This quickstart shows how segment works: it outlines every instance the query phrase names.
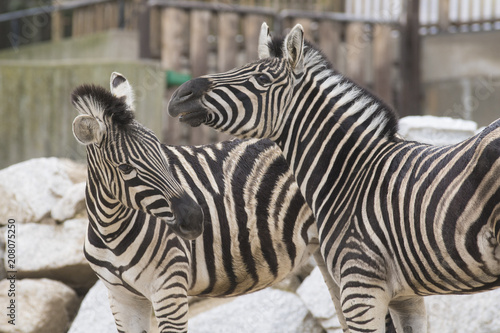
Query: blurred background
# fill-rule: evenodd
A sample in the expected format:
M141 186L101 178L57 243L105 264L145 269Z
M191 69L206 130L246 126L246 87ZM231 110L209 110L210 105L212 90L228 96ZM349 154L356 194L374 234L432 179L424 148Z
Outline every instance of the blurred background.
M71 91L83 82L109 86L110 72L117 71L125 75L136 90L136 117L168 144L200 144L228 139L206 127L191 129L170 118L165 111L169 96L176 87L192 77L228 70L257 58L257 41L261 23L266 21L275 35L285 34L296 22L304 26L307 38L321 48L337 69L372 91L397 110L401 117L411 115L434 115L473 120L483 127L500 116L500 0L249 0L227 1L118 0L9 0L0 2L0 168L28 159L44 156L66 157L83 161L85 156L83 147L78 145L71 132L71 124L76 114L70 102Z

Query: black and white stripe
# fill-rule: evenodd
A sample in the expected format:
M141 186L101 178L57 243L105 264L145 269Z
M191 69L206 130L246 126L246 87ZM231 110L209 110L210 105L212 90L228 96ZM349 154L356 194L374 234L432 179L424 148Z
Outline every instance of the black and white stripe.
M500 223L500 121L494 122L479 134L459 144L439 147L401 140L397 135L397 118L390 109L374 96L334 70L317 49L304 42L302 26L296 25L284 39L271 40L264 23L259 50L261 60L222 74L204 76L186 83L173 95L169 108L171 114L192 125L205 124L240 137L267 137L273 139L281 149L317 222L321 249L329 271L338 285L338 302L350 332L384 332L384 315L390 307L398 332L425 332L427 327L423 299L424 295L474 293L495 288L500 284ZM185 108L189 104L196 114Z
M93 269L108 288L111 306L119 332L149 332L151 308L155 313L160 332L187 332L187 295L220 296L240 295L258 290L279 282L318 250L317 230L311 211L305 202L278 147L270 141L239 140L204 146L163 146L151 132L135 121L124 124L115 118L105 116L104 110L122 102L126 104L122 109L131 111L131 87L122 75L114 73L111 79L111 94L102 88L86 86L75 91L74 101L87 100L85 108L78 102L74 104L81 114L98 118L105 128L101 141L87 144L88 166L87 203L90 223L85 244L85 254ZM203 234L196 239L186 240L178 236L193 235L184 229L173 230L171 221L155 215L151 206L160 211L167 207L175 212L188 203L175 199L179 197L193 197L203 212ZM167 191L171 186L174 200L170 202L166 199L159 206L150 200L159 197L158 189ZM98 124L93 127L90 119L85 119L84 128L75 127L75 135L82 142L88 129L99 128ZM120 166L124 164L133 165L133 170ZM134 205L130 202L138 198L140 202ZM141 202L150 203L143 208ZM196 225L186 225L194 230Z

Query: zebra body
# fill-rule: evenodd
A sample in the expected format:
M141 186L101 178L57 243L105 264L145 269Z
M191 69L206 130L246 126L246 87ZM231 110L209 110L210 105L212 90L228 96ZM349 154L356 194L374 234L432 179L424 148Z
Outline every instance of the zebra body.
M397 119L390 109L375 97L335 71L318 50L304 42L302 26L298 25L282 40L271 40L265 23L261 30L258 61L225 73L209 75L187 82L175 92L169 105L169 113L194 126L204 123L220 131L243 137L271 138L281 149L317 222L321 251L329 271L338 286L334 300L345 321L344 329L353 332L384 332L384 315L390 307L398 332L425 332L427 327L423 299L424 295L474 293L499 287L500 279L500 223L500 121L496 121L476 136L456 145L440 147L405 141L397 136Z
M85 244L85 255L93 269L108 289L111 308L119 331L130 333L149 332L151 310L153 309L161 332L187 332L187 295L216 296L234 296L256 291L279 282L305 261L318 247L317 231L311 211L305 202L279 148L268 140L239 140L204 146L166 146L160 144L154 134L135 121L119 126L114 118L102 116L103 111L125 101L128 110L132 110L131 87L122 75L113 72L111 79L111 94L102 88L90 86L78 87L73 96L74 103L80 114L93 117L104 123L106 132L102 141L87 144L88 163L87 206L90 221ZM152 209L161 210L151 199L156 193L145 185L145 179L169 179L169 184L158 184L159 188L171 186L184 196L194 198L203 212L203 234L193 240L183 239L194 234L182 228L172 228L172 221L165 223L164 218L151 214ZM95 127L76 121L74 133L81 142ZM175 200L170 205L172 211L189 211L190 202ZM150 209L135 209L130 201L135 199L144 201L151 205ZM131 177L132 172L141 175L122 183L119 178ZM155 147L160 147L161 156L154 158ZM125 158L134 170L122 166ZM154 172L169 174L165 178ZM190 228L198 231L195 225Z

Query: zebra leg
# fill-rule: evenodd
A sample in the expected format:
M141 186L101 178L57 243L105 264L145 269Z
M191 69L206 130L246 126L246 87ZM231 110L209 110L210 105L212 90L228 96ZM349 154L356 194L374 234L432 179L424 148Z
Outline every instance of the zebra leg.
M152 300L156 319L158 324L159 332L164 333L182 333L187 332L188 322L188 303L187 290L185 286L175 285L171 285L170 288L158 291L154 295Z
M326 264L322 256L318 247L314 252L313 256L318 266L330 293L341 327L344 332L347 332L348 329L347 324L342 312L340 300L340 289L339 287L332 277L326 266Z
M389 295L384 289L379 289L379 283L373 284L365 278L361 281L351 281L347 283L342 282L341 301L342 311L346 321L350 333L364 333L368 332L375 333L384 333L386 328L386 316L389 310ZM362 285L362 288L352 287Z
M129 294L125 294L121 289L120 292L113 292L108 288L108 293L111 310L113 314L117 328L120 333L150 333L150 324L152 309L151 303L148 299Z
M414 297L391 301L389 305L394 322L398 332L407 333L423 333L427 332L427 327L426 310L423 297L417 297Z

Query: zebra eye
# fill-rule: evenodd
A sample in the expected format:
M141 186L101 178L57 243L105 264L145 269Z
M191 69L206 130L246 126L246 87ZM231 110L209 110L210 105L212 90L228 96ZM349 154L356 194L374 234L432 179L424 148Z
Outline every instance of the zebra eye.
M266 85L270 83L271 83L271 79L266 75L264 74L260 74L256 76L256 81L261 85Z
M128 174L134 170L134 169L131 165L127 164L122 164L118 166L118 168L122 173L127 174Z

